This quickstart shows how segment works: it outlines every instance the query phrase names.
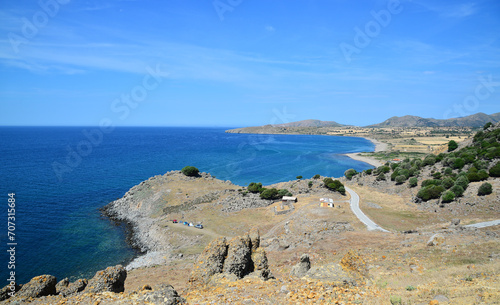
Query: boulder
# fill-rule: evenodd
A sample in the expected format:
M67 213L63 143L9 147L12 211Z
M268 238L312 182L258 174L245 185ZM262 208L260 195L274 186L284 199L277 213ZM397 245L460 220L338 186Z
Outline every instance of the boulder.
M197 260L195 264L189 281L192 283L198 282L207 283L212 275L222 273L224 266L224 262L228 252L228 245L225 237L220 237L209 244L200 255Z
M301 277L305 276L307 272L311 269L311 265L309 255L307 254L303 254L300 258L300 262L296 264L296 265L292 267L291 274L292 276Z
M444 243L445 239L443 235L439 233L436 233L429 239L426 245L429 246L436 246L440 245Z
M230 273L236 275L239 279L250 273L254 271L254 268L251 255L251 242L250 238L247 234L246 236L239 236L232 239L229 243L228 248L228 252L227 257L224 263L223 273Z
M67 296L75 294L84 290L89 282L85 279L80 279L72 283L69 282L68 278L66 278L62 280L56 285L57 294L59 294L63 296Z
M258 277L264 280L267 280L273 278L273 276L270 271L269 268L267 256L265 251L263 248L259 247L252 254L253 267L254 271Z
M1 289L0 290L0 301L6 300L6 299L10 298L11 295L9 294L14 293L14 294L16 293L20 290L21 286L16 284L15 283L13 287L9 285L6 286Z
M118 265L113 267L109 267L104 270L98 271L94 277L90 280L88 282L84 291L86 293L113 292L118 293L124 291L124 283L127 276L127 271L122 265Z
M54 295L56 294L56 288L57 280L55 276L49 275L41 275L31 279L30 282L22 286L22 287L16 295L17 297L24 298L38 298L43 296Z
M141 304L156 304L169 305L186 304L186 300L184 298L180 297L176 290L170 285L161 284L158 286L151 290L143 290L146 292L137 299Z
M255 229L250 230L249 235L251 243L251 248L252 252L256 251L260 246L260 235L259 230L254 228Z

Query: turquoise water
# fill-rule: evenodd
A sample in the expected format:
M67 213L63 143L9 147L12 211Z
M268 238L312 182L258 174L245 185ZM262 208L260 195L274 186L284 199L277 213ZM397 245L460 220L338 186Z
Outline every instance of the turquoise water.
M295 179L299 175L308 178L316 174L338 177L348 168L363 170L371 166L337 154L374 150L373 143L361 138L296 135L253 135L224 133L225 128L117 128L110 132L96 136L96 128L72 127L0 127L0 153L2 157L0 194L5 204L0 217L5 220L0 247L7 249L7 193L16 192L16 276L18 283L24 283L34 276L42 274L52 274L58 278L69 277L73 279L92 276L98 270L111 265L128 262L138 254L126 244L124 229L101 216L98 209L123 195L131 187L152 176L191 165L222 179L241 185L257 182L268 184ZM9 270L6 250L2 250L1 279L7 279ZM90 141L84 134L94 134Z

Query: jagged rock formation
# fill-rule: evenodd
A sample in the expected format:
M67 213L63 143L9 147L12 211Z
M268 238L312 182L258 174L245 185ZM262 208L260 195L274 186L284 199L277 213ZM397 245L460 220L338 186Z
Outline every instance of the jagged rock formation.
M113 267L109 267L104 270L98 271L94 277L89 281L84 291L90 293L106 292L110 292L119 293L124 291L124 283L127 276L127 272L123 266L119 265Z
M272 277L269 268L266 254L264 249L260 248L260 236L258 230L251 230L247 235L235 237L228 242L224 237L214 240L209 244L198 258L194 267L189 281L193 284L207 284L214 275L225 274L240 279L250 274L254 274L263 279L266 280Z
M66 278L57 283L56 288L57 293L64 296L67 296L75 294L84 290L88 283L87 279L79 279L76 281L72 283L70 283L68 278Z
M305 276L307 272L311 269L311 264L309 256L310 255L304 254L300 257L300 262L294 266L293 267L291 271L291 276L301 277Z
M31 281L23 286L16 295L17 297L24 298L38 298L44 296L52 295L56 294L56 288L57 280L55 276L49 275L42 275L40 276L34 277Z

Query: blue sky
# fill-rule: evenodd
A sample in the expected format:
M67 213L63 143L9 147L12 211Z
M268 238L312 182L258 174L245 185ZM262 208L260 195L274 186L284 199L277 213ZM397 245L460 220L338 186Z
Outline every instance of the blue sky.
M118 126L248 126L281 123L306 119L331 120L346 124L365 125L380 122L392 116L413 115L437 118L457 117L480 112L490 113L500 112L500 2L496 0L474 1L442 1L420 0L409 1L287 0L215 0L199 1L177 0L105 0L97 1L43 0L37 1L3 1L0 5L0 125L97 125L104 120Z

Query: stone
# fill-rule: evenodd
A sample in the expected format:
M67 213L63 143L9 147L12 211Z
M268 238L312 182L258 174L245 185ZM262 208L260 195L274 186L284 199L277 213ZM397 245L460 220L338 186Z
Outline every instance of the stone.
M56 288L57 294L59 294L63 296L67 296L75 294L84 290L88 283L89 282L85 279L80 279L72 283L69 282L68 278L66 278L57 283Z
M311 269L311 265L309 255L307 254L303 254L300 258L300 262L296 264L296 265L292 267L291 274L292 276L301 277L305 276L307 272Z
M199 256L194 266L190 277L189 282L194 283L199 282L207 284L211 276L222 272L224 267L224 262L228 252L228 245L225 237L220 237L209 244Z
M23 286L16 295L17 297L24 298L37 298L50 295L56 295L56 288L57 280L55 276L49 275L41 275L31 279L30 282L24 285Z
M88 283L84 291L86 293L112 292L117 293L124 291L124 283L127 276L127 271L122 265L118 265L113 267L109 267L104 270L98 271L94 277L88 281Z
M444 243L445 239L443 235L439 233L436 233L429 239L426 245L429 246L436 246L440 245Z
M140 296L137 300L142 304L159 304L168 305L187 304L185 299L179 296L179 295L173 286L169 285L161 284L153 290L144 290L147 292Z
M437 295L432 299L439 302L449 302L449 298L443 295Z
M242 278L246 275L254 271L253 268L253 264L251 254L251 244L250 237L247 235L233 238L229 243L228 248L228 252L227 257L224 263L223 273L231 273L235 275L239 278Z
M260 246L260 234L258 229L253 228L253 229L250 230L249 235L251 243L251 248L252 252L256 251Z
M460 225L461 220L459 219L454 219L451 221L451 225L456 226Z
M9 292L10 293L14 292L14 294L18 292L22 286L15 284L13 288L15 289L13 291L12 288L9 284L1 289L0 290L0 301L6 300L6 299L10 298Z

